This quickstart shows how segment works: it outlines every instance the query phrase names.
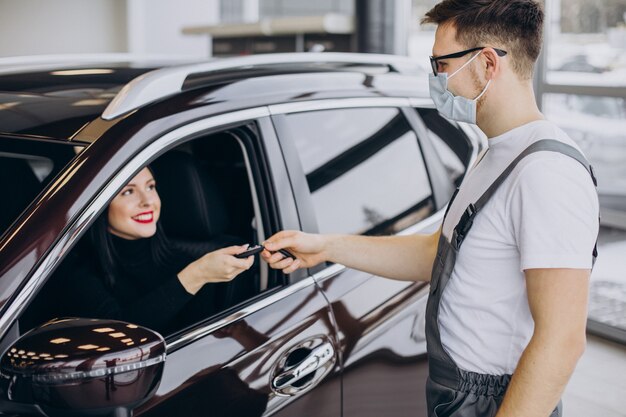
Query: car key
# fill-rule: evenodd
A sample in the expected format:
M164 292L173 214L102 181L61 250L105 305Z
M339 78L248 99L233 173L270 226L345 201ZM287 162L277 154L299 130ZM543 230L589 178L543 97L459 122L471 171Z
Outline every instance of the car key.
M284 249L278 249L280 250L276 251L282 254L286 257L291 258L295 261L296 259L295 255L292 254L288 251ZM276 253L275 252L271 252L274 253Z
M262 245L256 245L254 246L249 248L245 251L239 254L235 255L233 255L237 258L244 259L248 257L256 254L265 249Z

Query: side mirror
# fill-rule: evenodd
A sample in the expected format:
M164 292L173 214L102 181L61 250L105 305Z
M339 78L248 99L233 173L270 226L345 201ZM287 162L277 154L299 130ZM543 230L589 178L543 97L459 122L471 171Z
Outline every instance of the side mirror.
M43 414L50 417L63 416L131 416L132 410L152 397L160 383L167 350L163 337L157 333L146 328L119 321L94 319L66 318L53 320L28 332L4 353L0 361L0 409L10 412Z

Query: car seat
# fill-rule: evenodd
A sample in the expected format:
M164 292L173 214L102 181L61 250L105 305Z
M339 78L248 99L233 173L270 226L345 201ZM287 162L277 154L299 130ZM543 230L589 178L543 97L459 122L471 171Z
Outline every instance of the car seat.
M228 233L241 228L232 226L230 213L225 203L226 199L212 177L193 154L174 149L160 157L150 165L156 179L158 192L162 202L160 222L166 235L180 247L185 248L198 257L205 253L227 246L249 243L249 238ZM224 309L250 297L258 292L259 282L258 259L253 268L243 273L230 283L214 284L220 309ZM248 192L248 190L235 189L231 192Z

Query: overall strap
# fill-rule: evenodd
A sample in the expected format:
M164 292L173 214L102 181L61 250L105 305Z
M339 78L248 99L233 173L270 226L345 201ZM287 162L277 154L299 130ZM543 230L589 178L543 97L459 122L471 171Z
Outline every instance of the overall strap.
M589 173L595 186L597 186L597 181L592 168L583 155L575 148L560 141L549 139L543 139L532 144L519 154L498 177L475 203L469 205L461 217L460 221L454 229L451 244L458 250L473 224L473 220L477 213L480 212L500 186L508 177L521 160L530 155L536 152L545 151L556 152L570 157L582 164ZM593 251L593 259L594 263L597 256L597 241Z

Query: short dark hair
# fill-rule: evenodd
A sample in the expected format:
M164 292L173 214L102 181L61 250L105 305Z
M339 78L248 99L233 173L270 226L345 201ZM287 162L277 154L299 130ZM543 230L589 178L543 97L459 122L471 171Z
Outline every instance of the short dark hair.
M544 15L542 5L534 0L445 0L432 8L422 19L422 23L433 23L438 25L451 24L456 28L456 40L468 48L482 46L493 46L507 51L510 58L513 70L524 79L532 78L534 66L541 49L543 34L543 23Z

